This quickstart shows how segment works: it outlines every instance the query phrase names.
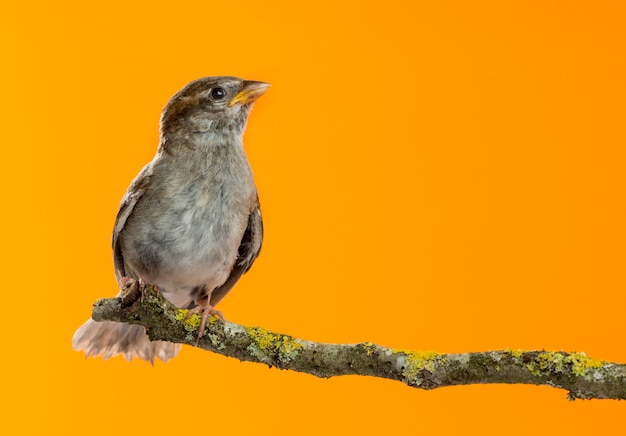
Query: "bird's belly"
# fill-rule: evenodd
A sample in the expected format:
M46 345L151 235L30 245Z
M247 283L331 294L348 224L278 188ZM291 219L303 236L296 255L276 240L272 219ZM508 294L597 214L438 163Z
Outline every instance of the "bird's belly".
M237 258L238 250L247 222L247 216L235 216L225 210L213 207L205 207L201 202L192 207L188 207L183 210L178 209L154 218L151 224L153 230L149 241L135 240L133 244L138 255L131 257L140 261L133 267L146 283L157 285L171 302L180 307L184 307L194 299L193 291L201 287L211 291L225 282L228 277Z

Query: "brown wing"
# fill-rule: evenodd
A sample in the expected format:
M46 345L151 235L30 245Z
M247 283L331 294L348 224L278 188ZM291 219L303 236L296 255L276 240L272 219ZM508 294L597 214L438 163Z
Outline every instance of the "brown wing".
M152 162L145 166L132 182L122 200L117 215L112 237L112 244L115 272L118 284L124 276L130 276L130 272L126 268L119 242L119 236L138 201L145 192L150 180L152 173Z
M257 203L255 208L249 216L248 223L238 250L238 257L230 274L224 284L214 290L211 295L210 305L214 307L221 301L237 282L243 274L248 271L260 253L263 237L263 226L259 203L257 198Z

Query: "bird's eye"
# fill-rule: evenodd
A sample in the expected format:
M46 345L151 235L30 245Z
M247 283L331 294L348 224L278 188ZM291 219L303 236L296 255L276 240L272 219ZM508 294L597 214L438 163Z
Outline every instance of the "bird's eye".
M221 87L216 87L211 89L211 97L215 100L219 100L225 97L226 95L226 91Z

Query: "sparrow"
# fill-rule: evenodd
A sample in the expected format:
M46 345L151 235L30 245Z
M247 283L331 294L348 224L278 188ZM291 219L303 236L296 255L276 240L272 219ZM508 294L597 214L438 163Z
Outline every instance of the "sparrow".
M119 287L123 289L131 279L158 287L162 295L176 306L202 315L198 338L202 335L209 315L221 315L215 308L253 263L262 248L263 228L258 195L251 168L243 147L243 136L251 106L269 87L268 83L224 76L202 78L189 83L169 100L162 113L160 123L160 142L155 156L133 180L121 202L113 230L112 245L115 272ZM180 351L180 344L149 340L144 327L111 321L97 322L90 319L75 332L72 340L74 350L84 350L87 356L102 355L104 359L120 354L130 361L134 356L153 363L156 357L166 362Z

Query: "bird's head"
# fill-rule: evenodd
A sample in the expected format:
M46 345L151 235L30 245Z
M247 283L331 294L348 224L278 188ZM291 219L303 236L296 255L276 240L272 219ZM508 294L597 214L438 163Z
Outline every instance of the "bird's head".
M217 140L222 136L242 136L250 109L255 100L263 94L270 85L264 82L244 80L236 77L220 76L203 78L193 81L187 85L170 99L163 111L161 119L161 135L163 139L174 136L190 137L197 134L215 135Z

